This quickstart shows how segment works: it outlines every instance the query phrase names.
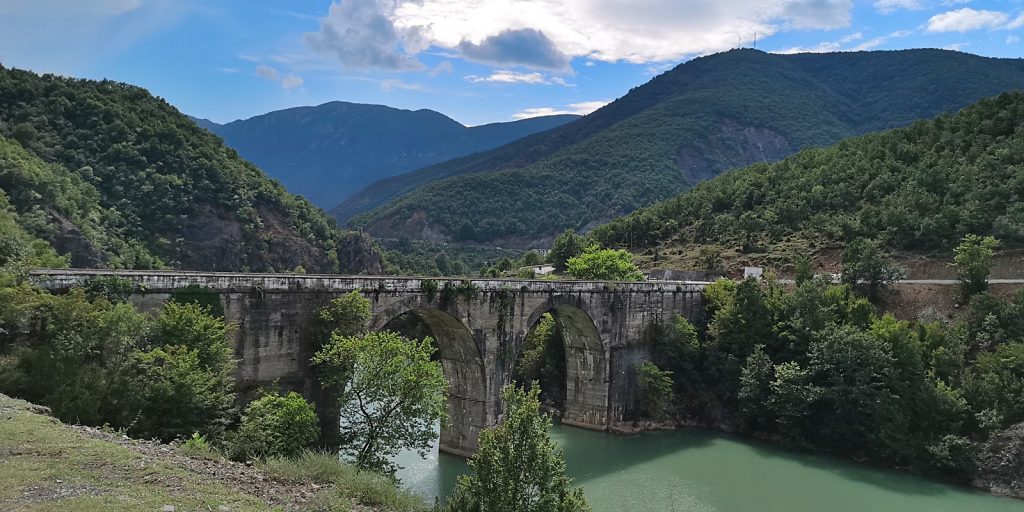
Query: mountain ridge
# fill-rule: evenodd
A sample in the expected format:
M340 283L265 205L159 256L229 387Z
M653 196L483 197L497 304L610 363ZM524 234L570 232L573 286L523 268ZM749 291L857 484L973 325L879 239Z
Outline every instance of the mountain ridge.
M379 179L398 175L431 164L474 153L507 143L527 135L552 128L576 118L571 115L550 116L468 127L441 113L430 109L406 110L383 105L333 101L314 106L292 107L222 124L194 117L196 123L223 138L227 144L279 181L291 192L299 194L323 208L334 208L350 195Z
M427 184L372 211L355 216L349 224L381 236L492 243L521 248L543 246L562 228L586 229L675 194L710 176L757 162L777 160L804 148L826 146L844 138L901 125L963 107L982 98L1024 85L1024 60L997 59L944 50L913 50L784 55L741 49L694 59L648 82L594 113L569 124L468 159L440 164L433 169L456 174ZM543 156L539 158L524 157L522 166L510 159L522 154Z

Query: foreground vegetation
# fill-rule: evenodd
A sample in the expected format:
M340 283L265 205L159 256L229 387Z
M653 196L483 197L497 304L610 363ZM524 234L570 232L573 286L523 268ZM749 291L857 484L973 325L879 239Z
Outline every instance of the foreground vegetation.
M340 464L335 456L306 451L293 458L271 458L252 467L227 461L215 452L126 440L119 433L62 425L31 404L0 395L0 451L4 461L0 469L0 509L29 511L160 510L169 505L179 510L288 510L347 511L357 507L362 509L413 512L429 510L421 498L399 491L390 479Z
M850 139L829 148L808 150L775 164L758 164L706 182L685 193L595 229L592 234L601 244L644 250L651 265L665 264L674 253L675 261L706 268L698 249L714 247L714 253L730 248L780 265L817 249L844 245L857 238L874 239L885 248L921 253L948 252L966 235L994 235L1009 249L1024 246L1024 105L1024 93L1015 92L984 100L960 112L885 133Z

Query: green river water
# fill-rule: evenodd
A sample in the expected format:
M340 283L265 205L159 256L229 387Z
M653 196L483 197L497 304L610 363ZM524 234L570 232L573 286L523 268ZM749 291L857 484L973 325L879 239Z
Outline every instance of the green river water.
M569 473L577 485L582 485L595 512L632 511L759 512L887 512L981 512L1024 511L1024 501L1001 498L897 472L864 466L823 456L789 451L763 443L706 431L661 432L626 437L556 425L551 436L564 451ZM449 494L456 476L469 470L462 458L437 453L435 449L426 461L413 454L403 454L398 461L405 468L397 474L406 487L432 501L435 496Z

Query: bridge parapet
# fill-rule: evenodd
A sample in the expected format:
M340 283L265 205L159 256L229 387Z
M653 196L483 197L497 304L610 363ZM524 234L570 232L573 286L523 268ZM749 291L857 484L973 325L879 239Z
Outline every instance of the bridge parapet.
M30 272L32 281L44 288L58 290L82 285L92 278L112 277L130 280L154 293L167 292L190 285L200 285L226 293L251 291L255 289L296 293L307 292L331 292L361 290L368 292L378 290L396 293L416 293L424 291L424 282L432 282L441 287L449 283L454 286L470 283L480 292L497 292L511 290L535 293L592 293L613 292L617 293L656 292L661 293L684 292L698 292L708 283L695 281L603 281L451 278L388 276L353 276L330 274L283 274L139 270L75 269L43 269Z

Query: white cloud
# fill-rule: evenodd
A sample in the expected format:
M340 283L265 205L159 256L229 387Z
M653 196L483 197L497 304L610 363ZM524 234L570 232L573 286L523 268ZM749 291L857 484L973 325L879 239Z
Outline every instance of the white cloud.
M396 79L385 79L380 84L381 89L386 92L392 92L398 90L404 90L421 91L425 90L423 86L419 84L406 82Z
M879 11L885 14L889 14L899 10L920 10L925 8L920 0L876 0L874 3L874 7Z
M276 81L278 78L278 74L277 70L271 67L266 65L261 64L256 67L255 73L259 76L266 79Z
M263 64L258 64L255 69L255 74L260 77L280 84L283 89L290 90L300 87L305 83L301 77L291 74L282 78L278 70L270 66Z
M318 32L307 34L307 43L320 52L335 58L347 67L373 67L397 69L423 69L414 55L430 47L461 52L463 57L498 66L521 66L548 69L564 68L569 59L581 57L593 61L645 63L675 61L690 56L719 51L784 31L799 29L836 29L849 24L854 0L418 0L346 0L333 3Z
M1008 19L1008 15L1000 11L978 10L970 8L963 8L956 10L950 11L933 16L927 22L927 32L958 32L962 33L982 29L994 29L1005 25Z
M891 41L889 40L911 36L913 31L907 30L899 30L888 34L870 39L859 44L850 49L853 51L866 51L874 49Z
M454 68L451 62L446 60L441 62L429 71L429 75L434 77L438 76L442 74L449 74L453 72Z
M1012 44L1016 43L1020 41L1020 38L1017 36L1009 36L1005 39L1006 44Z
M289 75L281 80L281 85L284 89L289 90L294 89L300 87L304 84L304 80L300 77L293 75Z
M513 119L519 120L524 119L543 116L571 114L578 115L586 115L608 104L609 101L592 101L569 104L562 108L545 107L529 108L513 115Z
M944 46L943 49L947 50L960 51L964 51L962 50L971 44L969 43L955 43Z
M1012 30L1020 28L1024 25L1024 14L1022 14L1006 25L1006 29Z
M498 70L487 76L468 75L464 77L466 81L473 83L493 83L516 84L543 85L549 85L553 84L565 86L572 86L559 77L548 77L541 73L537 72L524 73L507 70Z

